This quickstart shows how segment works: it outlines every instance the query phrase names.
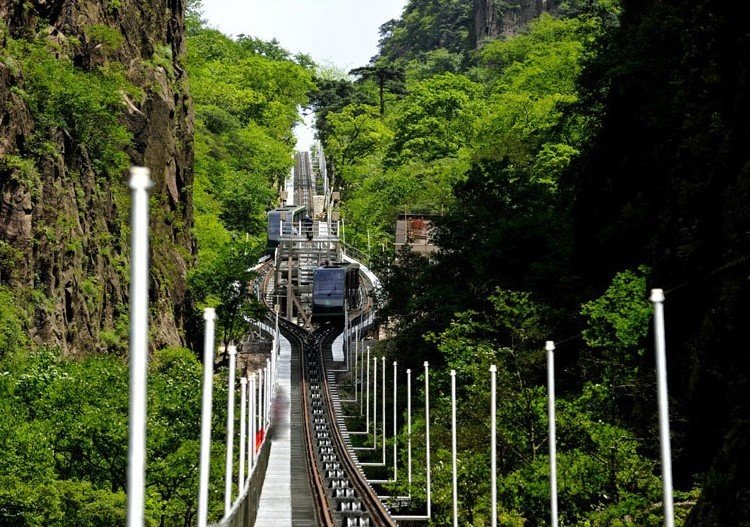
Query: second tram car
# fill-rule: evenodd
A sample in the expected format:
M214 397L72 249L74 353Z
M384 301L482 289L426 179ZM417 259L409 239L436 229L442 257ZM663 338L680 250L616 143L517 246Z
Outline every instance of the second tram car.
M345 306L356 306L359 301L359 291L360 281L358 265L350 263L338 263L316 268L314 272L313 285L312 314L313 320L320 321L343 319Z
M292 234L294 232L295 226L305 219L306 215L306 210L304 206L284 206L272 210L267 213L268 223L267 236L268 234L268 248L271 252L279 245L279 241L282 234ZM282 224L283 226L283 233L282 232Z

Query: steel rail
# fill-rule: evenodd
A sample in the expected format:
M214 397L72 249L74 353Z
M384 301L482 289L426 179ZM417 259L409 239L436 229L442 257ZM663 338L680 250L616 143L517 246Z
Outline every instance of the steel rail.
M372 527L393 527L397 525L384 506L358 466L351 457L342 434L338 426L333 426L332 429L334 441L337 449L341 454L340 459L344 465L350 481L363 502L369 515ZM327 407L328 417L331 423L336 423L336 415L333 408L330 388L325 370L324 350L323 349L324 341L318 346L318 357L322 370L321 380L325 397L328 402Z

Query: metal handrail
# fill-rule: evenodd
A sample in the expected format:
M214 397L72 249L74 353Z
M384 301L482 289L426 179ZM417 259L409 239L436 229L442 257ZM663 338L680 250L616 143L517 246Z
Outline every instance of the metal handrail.
M245 527L254 525L256 518L270 453L270 441L264 441L261 447L256 465L254 465L253 470L247 480L243 494L236 500L228 514L217 523L209 524L208 527Z

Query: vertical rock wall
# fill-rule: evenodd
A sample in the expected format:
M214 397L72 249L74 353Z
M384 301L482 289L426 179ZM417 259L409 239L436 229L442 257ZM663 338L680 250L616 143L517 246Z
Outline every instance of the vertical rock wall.
M545 12L554 12L557 7L558 0L474 0L473 12L474 18L471 30L472 39L475 48L479 48L485 40L495 38L501 35L510 35L514 34L531 21Z
M117 177L106 176L64 130L54 130L50 156L31 158L28 146L37 126L24 94L24 73L9 60L0 61L0 285L11 288L30 317L31 334L38 343L58 345L69 355L107 350L118 353L126 347L129 259L129 205L126 170ZM151 269L152 342L155 347L184 343L182 331L189 307L186 297L186 273L193 256L191 204L193 123L186 76L181 61L185 52L184 0L147 1L137 0L0 0L0 18L3 22L3 47L8 39L75 43L58 47L81 71L93 71L104 63L118 65L129 82L139 88L137 98L123 93L120 120L133 137L127 152L131 164L148 166L152 171ZM115 29L120 36L116 48L107 53L91 37L91 27ZM39 179L31 184L13 160L33 159Z

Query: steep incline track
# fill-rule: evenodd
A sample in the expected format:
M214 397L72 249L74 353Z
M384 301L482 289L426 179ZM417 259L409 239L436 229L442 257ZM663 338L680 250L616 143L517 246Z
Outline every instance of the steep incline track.
M300 426L305 433L306 467L319 524L324 526L369 527L392 527L396 525L356 464L350 457L343 437L336 424L336 419L331 401L331 393L325 369L324 353L339 333L330 326L323 327L311 333L306 332L297 326L280 319L280 327L286 338L300 346L300 366L302 374L301 393L302 406Z

